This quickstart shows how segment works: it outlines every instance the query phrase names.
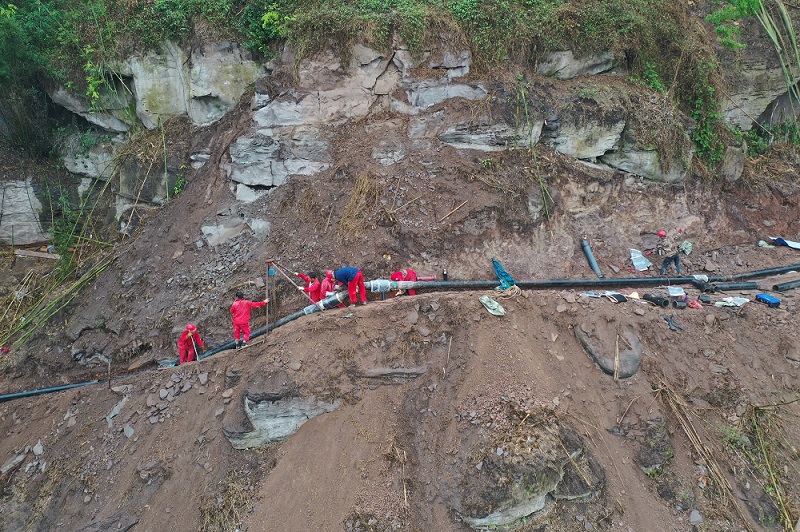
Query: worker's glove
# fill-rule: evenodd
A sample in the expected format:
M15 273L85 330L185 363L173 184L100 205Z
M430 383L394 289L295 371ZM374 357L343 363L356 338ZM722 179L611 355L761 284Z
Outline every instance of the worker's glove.
M269 301L268 297L267 299L266 299L262 302L267 303L269 302Z
M316 305L320 310L324 310L324 305L322 301L320 301L316 303Z
M304 288L302 287L297 287L299 291L304 291Z
M331 291L325 293L326 297L330 297L336 294L334 293L336 292L329 292Z

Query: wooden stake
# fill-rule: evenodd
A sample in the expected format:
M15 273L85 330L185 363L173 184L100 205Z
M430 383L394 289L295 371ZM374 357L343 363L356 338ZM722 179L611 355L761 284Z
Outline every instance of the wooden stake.
M265 308L266 330L265 335L269 335L269 291L270 275L270 271L271 261L267 260L267 268L265 282L265 298L267 301Z
M616 383L619 379L619 367L620 363L619 352L619 336L617 333L616 338L616 347L615 351L614 370L614 380Z
M443 221L458 210L466 204L468 200L466 200L457 207L452 210L442 218L438 221L441 222Z

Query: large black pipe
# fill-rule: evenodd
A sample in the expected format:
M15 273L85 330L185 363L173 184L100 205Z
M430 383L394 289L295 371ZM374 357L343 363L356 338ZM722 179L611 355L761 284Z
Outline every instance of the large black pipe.
M778 291L787 291L796 288L800 287L800 280L789 282L773 285L773 290Z
M579 279L575 280L563 279L516 282L517 286L524 289L588 288L635 287L658 286L667 283L672 285L691 284L697 280L693 277L649 277L645 278L623 278ZM454 289L489 289L499 286L499 280L485 281L427 281L421 282L376 280L365 283L372 292L387 292L391 290L424 288L445 290ZM299 311L289 315L268 326L256 330L251 334L251 338L260 336L266 332L305 315L324 309L335 308L348 297L347 292L341 292L322 301L320 306L310 305ZM724 276L709 276L707 282L721 282L769 276L800 270L800 264L759 270ZM78 383L0 395L0 402L71 389L92 384L101 384L109 381L87 381ZM203 359L225 350L234 349L235 341L231 341L198 356L198 359ZM791 289L799 285L800 281L775 286L792 285ZM116 378L127 378L131 375Z

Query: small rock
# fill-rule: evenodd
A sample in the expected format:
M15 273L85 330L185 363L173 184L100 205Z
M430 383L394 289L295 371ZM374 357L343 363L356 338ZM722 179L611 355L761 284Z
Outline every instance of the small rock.
M198 375L198 379L201 385L206 385L208 381L208 372L203 372Z
M711 325L714 323L715 319L715 315L713 314L707 314L705 317L705 321L707 325Z
M130 395L133 389L133 385L127 384L125 385L115 386L111 388L112 391L120 395Z
M720 268L719 267L715 262L711 260L707 260L704 266L704 271L712 272L716 271Z
M417 330L422 337L427 337L431 334L431 330L425 327L418 327Z
M124 429L123 430L124 435L129 439L133 437L134 433L134 428L130 425L125 425Z
M223 398L231 398L233 394L233 389L230 388L226 390L222 393Z
M154 424L158 423L159 419L160 418L156 415L155 415L148 417L148 421L152 424Z
M405 319L406 322L412 325L415 325L418 321L418 314L416 310L414 310L407 315Z
M92 497L90 496L92 495L86 495L84 498L84 503L85 503L89 504L87 503L91 502Z
M161 388L159 392L159 397L160 399L164 399L168 396L169 392L166 388Z
M43 446L41 442L41 440L39 440L32 450L35 456L39 456L43 454Z
M643 308L639 307L635 307L633 311L636 315L643 316L647 313L646 312Z
M565 304L561 303L563 304L559 304L556 308L556 310L558 313L562 313L566 311L568 307Z
M297 361L293 361L287 364L287 366L291 369L295 371L299 371L300 370L302 366L301 362Z
M149 407L156 406L154 405L158 402L156 398L153 394L149 394L146 400L146 405Z
M224 413L224 407L220 407L216 409L215 413L215 417L218 417Z
M189 381L187 381L182 385L181 390L181 392L184 393L191 389L192 385Z
M689 520L691 524L695 525L703 523L703 520L701 515L699 511L695 509L694 511L693 509L690 515Z

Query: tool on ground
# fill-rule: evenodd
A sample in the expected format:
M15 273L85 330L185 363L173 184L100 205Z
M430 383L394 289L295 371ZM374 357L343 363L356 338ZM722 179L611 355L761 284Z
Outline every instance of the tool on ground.
M675 312L672 312L672 316L670 317L665 314L664 313L663 317L667 322L669 326L670 330L674 331L679 330L684 331L686 330L676 323L674 321L672 318L674 318L676 314Z

